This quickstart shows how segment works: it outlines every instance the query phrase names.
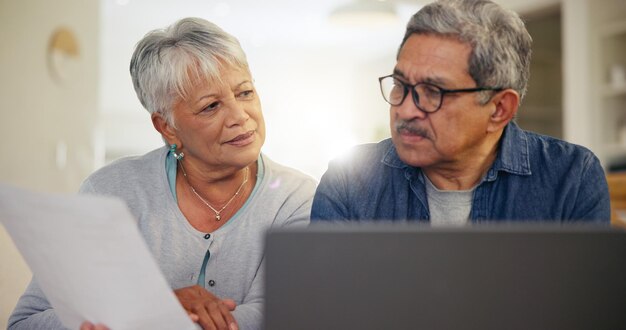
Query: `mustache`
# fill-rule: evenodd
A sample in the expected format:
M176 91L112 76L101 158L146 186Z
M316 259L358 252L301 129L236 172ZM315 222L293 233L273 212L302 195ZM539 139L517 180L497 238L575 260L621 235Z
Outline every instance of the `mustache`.
M396 121L394 125L395 129L398 134L409 133L407 134L417 135L426 138L430 138L430 135L428 131L424 128L417 126L414 122L410 121L400 120L401 121Z

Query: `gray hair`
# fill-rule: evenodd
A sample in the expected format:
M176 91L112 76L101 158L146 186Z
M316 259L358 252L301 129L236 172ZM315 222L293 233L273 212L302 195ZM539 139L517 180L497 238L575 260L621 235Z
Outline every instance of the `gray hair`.
M400 47L400 51L408 38L413 34L430 34L456 38L471 45L472 49L468 63L469 73L479 87L511 88L517 91L522 99L525 95L530 74L530 64L532 39L525 27L524 23L516 13L487 0L439 0L424 7L413 16L407 25L405 36ZM489 99L489 92L484 92L481 103L486 103Z
M130 63L130 72L135 90L142 105L152 114L156 112L161 114L169 124L174 125L172 113L172 108L176 100L187 98L192 88L199 80L220 82L220 68L224 66L230 66L248 69L246 57L237 39L212 23L200 18L184 18L165 28L154 30L145 35L137 44Z

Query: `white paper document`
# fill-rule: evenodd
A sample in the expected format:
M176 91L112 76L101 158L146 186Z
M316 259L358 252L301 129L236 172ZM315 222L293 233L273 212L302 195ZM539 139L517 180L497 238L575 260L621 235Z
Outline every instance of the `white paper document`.
M0 183L0 220L33 273L38 283L64 325L72 329L78 329L83 321L102 323L114 330L133 329L197 329L196 324L191 321L166 281L137 228L136 221L124 203L119 199L81 195L58 195L30 192Z

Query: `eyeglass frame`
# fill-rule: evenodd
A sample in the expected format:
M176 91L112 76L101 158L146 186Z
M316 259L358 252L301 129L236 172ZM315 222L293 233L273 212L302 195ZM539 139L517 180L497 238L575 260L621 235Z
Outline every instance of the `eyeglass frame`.
M439 110L443 103L444 95L454 93L470 93L490 90L498 92L503 90L506 88L496 87L481 87L457 89L446 89L431 83L425 82L421 82L411 85L404 82L394 77L394 73L389 75L378 78L381 92L384 100L389 104L393 106L399 106L404 102L408 94L409 88L410 88L414 105L423 112L429 113L433 113ZM415 88L419 85L426 85L431 86L441 91L440 96L439 105L435 110L429 111L422 108L418 103L419 96ZM387 99L383 90L382 80L388 78L394 78L403 86L403 96L398 104L393 104Z

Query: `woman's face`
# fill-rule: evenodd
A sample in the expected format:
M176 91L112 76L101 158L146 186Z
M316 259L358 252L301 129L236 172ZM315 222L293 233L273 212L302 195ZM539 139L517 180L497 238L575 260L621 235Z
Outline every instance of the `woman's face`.
M174 132L178 144L184 153L186 161L201 162L195 166L203 166L217 170L223 168L236 167L241 168L255 161L258 157L265 138L265 126L259 98L254 87L251 76L248 70L244 68L224 67L220 72L222 82L213 82L201 81L194 87L186 100L181 100L174 105L173 116L175 125Z

